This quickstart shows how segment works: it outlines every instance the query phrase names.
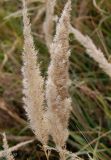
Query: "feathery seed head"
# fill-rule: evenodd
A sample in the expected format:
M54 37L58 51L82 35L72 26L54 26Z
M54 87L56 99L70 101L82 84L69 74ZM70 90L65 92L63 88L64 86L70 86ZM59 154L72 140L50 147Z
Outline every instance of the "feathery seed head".
M68 131L67 129L68 125L68 121L70 113L71 107L71 103L69 100L68 86L67 85L70 80L69 79L68 68L69 70L69 39L69 33L70 17L71 5L71 1L69 0L66 4L62 14L57 25L56 34L53 41L50 51L51 51L51 62L48 71L48 77L46 89L46 94L47 102L49 109L48 108L49 120L52 129L51 130L51 134L57 146L61 146L62 147L64 146L68 136Z
M14 158L12 154L9 150L8 142L7 141L6 135L7 134L3 133L3 146L5 153L4 151L5 155L3 156L5 156L7 160L14 160Z
M107 60L104 55L102 51L96 47L91 38L87 36L85 36L78 30L73 27L70 26L70 30L73 34L74 32L75 37L79 43L85 47L87 54L97 62L101 69L103 69L104 72L110 77L111 77L111 65Z
M48 131L46 127L46 118L44 118L44 92L43 85L44 81L40 73L39 65L37 63L37 56L38 52L36 51L35 50L32 34L31 36L31 28L30 21L27 15L27 8L25 4L25 0L23 0L23 20L24 28L23 32L24 34L24 45L23 60L24 66L22 67L23 79L23 85L24 87L23 92L25 96L24 98L24 102L25 106L24 107L30 123L30 126L39 141L40 140L43 144L47 143L48 137Z
M56 2L56 0L46 0L46 16L45 21L43 25L43 28L45 36L46 43L49 49L50 49L50 45L52 42L52 38L54 23L53 18L54 20L54 9Z

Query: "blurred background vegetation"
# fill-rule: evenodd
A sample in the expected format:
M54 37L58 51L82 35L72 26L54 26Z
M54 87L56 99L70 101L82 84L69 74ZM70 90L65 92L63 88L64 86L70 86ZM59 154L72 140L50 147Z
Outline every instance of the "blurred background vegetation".
M69 125L70 135L67 144L68 150L75 152L80 156L86 160L91 157L95 160L111 160L111 79L98 67L97 63L86 54L84 48L77 42L72 34L70 34L69 39L71 48L70 67L69 71L72 84L70 88L70 92L73 102L72 104L73 108ZM30 130L27 123L22 101L22 78L21 71L22 61L23 39L22 29L23 29L21 8L22 10L22 4L20 0L0 0L0 133L6 132L8 141L10 147L21 142L35 138L33 134ZM101 48L109 62L111 62L111 0L72 0L71 24L83 33L89 35L94 41L97 47ZM42 28L45 17L45 13L44 9L45 5L43 0L28 0L28 8L31 19L32 27L32 31L36 47L39 49L39 58L42 74L46 79L47 75L47 69L50 59L48 49L45 42ZM13 153L16 159L26 160L26 159L30 160L45 159L43 151L41 150L39 142L36 139L33 143L21 148ZM55 15L59 16L67 0L57 0L57 4L55 8ZM50 159L58 159L57 153L52 153ZM2 150L2 136L0 136L0 150Z

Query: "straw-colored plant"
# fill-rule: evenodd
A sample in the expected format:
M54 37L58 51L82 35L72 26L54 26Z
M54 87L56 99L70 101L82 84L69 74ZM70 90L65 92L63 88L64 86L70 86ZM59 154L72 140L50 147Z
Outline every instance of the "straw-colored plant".
M3 133L3 142L4 154L4 158L5 156L7 160L14 160L14 158L11 152L10 152L7 140L6 135L7 134Z
M46 43L49 49L50 49L50 44L52 43L53 35L54 20L54 9L56 2L56 0L46 0L46 16L43 27L44 32L45 36Z
M111 78L111 63L109 63L107 59L105 57L102 51L96 47L92 40L89 36L84 36L80 31L75 28L71 26L70 27L70 32L73 33L74 33L76 39L84 48L85 46L86 52L87 54L96 61L102 70Z
M66 148L66 142L69 136L68 125L70 116L71 108L71 100L68 89L69 91L70 80L68 71L69 69L69 58L70 54L69 37L70 32L74 33L75 37L86 49L86 51L90 57L92 57L107 74L111 77L111 64L107 60L101 50L96 47L91 39L87 36L85 36L79 31L70 25L71 0L68 0L64 8L57 24L55 37L53 39L53 30L54 24L53 20L54 12L54 8L56 4L56 0L47 0L46 5L46 18L44 23L44 27L45 39L48 49L49 48L51 59L48 70L48 74L47 79L45 83L40 71L38 60L38 51L35 50L33 38L31 32L31 24L29 18L28 19L27 7L24 0L22 0L23 4L23 28L24 42L23 61L23 65L22 69L23 79L24 108L28 117L29 125L36 137L42 144L45 150L44 150L48 159L48 155L46 151L51 149L51 147L47 145L48 141L49 135L51 135L56 146L55 149L59 154L61 160L66 160L69 156L71 160L72 159L76 160L79 158L74 154L68 152ZM9 160L14 160L13 156L9 150L5 134L3 134L4 148L5 157ZM44 83L46 85L44 88Z
M68 37L69 35L68 30L69 32L70 19L71 1L69 0L68 1L65 7L57 25L56 32L53 42L50 49L51 55L51 62L48 71L48 77L46 89L46 96L48 108L47 114L48 114L49 123L50 127L50 133L53 138L56 145L58 149L61 149L65 147L66 141L68 137L69 133L68 132L68 121L70 116L71 104L71 100L68 91L69 81L70 83L68 71L69 67L69 58L70 54L69 47L69 41ZM63 158L64 155L62 154L59 155Z
M62 147L64 146L68 136L68 128L67 130L68 125L68 121L70 114L71 104L71 100L69 96L68 89L68 85L70 81L69 78L68 70L69 68L69 60L68 60L70 55L69 46L69 42L68 38L69 34L68 35L70 20L70 15L71 5L71 1L69 0L66 5L61 16L57 25L56 32L50 51L51 51L51 62L48 71L48 77L46 91L46 95L48 107L48 115L51 126L50 132L57 146Z
M68 91L69 83L70 83L68 71L69 65L69 58L70 54L69 47L69 42L68 38L69 34L70 19L71 1L69 0L68 1L65 7L57 25L56 32L53 42L50 49L51 55L51 62L48 71L48 76L46 88L46 92L47 108L45 112L44 107L44 91L43 89L44 83L43 79L40 74L39 66L37 62L37 56L38 52L35 50L33 40L31 33L31 29L29 19L27 15L27 9L24 0L23 1L23 12L24 34L24 44L23 61L24 65L22 69L23 75L23 82L24 88L23 92L25 96L24 98L25 108L29 121L31 127L38 140L40 140L44 146L47 142L49 133L52 136L57 148L60 153L60 159L66 159L65 155L67 153L64 149L68 135L68 121L70 116L71 104L71 100Z
M44 105L44 94L43 87L44 81L40 74L39 66L37 62L38 61L37 58L38 51L35 51L33 39L31 33L31 25L28 18L27 13L27 9L25 4L25 0L23 0L23 14L24 32L23 30L24 36L24 46L23 59L23 63L24 65L22 69L23 77L24 77L23 82L23 92L25 96L24 99L24 107L25 109L29 120L30 126L32 129L37 138L38 139L44 144L46 144L48 139L48 133L46 120L44 112L45 112Z

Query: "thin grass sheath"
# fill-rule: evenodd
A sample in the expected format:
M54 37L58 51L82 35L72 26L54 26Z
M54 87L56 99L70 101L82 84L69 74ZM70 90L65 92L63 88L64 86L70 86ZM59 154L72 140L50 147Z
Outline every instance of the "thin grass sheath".
M48 48L50 49L50 46L52 42L53 38L54 23L54 19L53 21L54 17L54 9L56 4L56 0L46 0L46 17L43 25L43 29L45 36L46 43Z
M68 128L68 122L70 114L71 106L71 100L69 96L68 89L68 85L70 81L69 78L68 70L69 68L69 58L70 54L69 47L69 34L70 16L71 6L71 2L72 1L68 0L67 4L66 4L62 14L57 25L56 32L53 42L50 49L51 53L51 61L48 70L48 79L46 83L46 96L48 107L48 115L50 126L50 133L52 136L57 147L63 147L65 144L69 134L68 131L67 126Z
M89 36L84 36L80 31L75 28L71 26L70 27L70 32L73 33L74 33L76 40L84 47L85 47L87 54L96 61L101 69L111 78L111 63L108 62L104 55L102 51L96 47L92 40Z
M44 92L43 87L44 81L40 73L39 66L37 62L38 61L37 57L38 53L38 51L35 51L33 39L31 33L31 25L29 19L27 15L27 9L25 3L25 1L23 0L23 21L24 27L23 31L24 37L24 44L23 61L23 65L22 69L23 77L23 92L25 96L24 97L24 107L30 123L30 126L37 138L39 140L44 144L48 143L47 142L48 136L47 129L46 120L44 112Z

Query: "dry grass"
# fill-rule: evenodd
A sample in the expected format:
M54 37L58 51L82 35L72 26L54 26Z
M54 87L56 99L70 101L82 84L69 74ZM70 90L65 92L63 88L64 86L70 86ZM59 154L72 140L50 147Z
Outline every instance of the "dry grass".
M72 80L72 84L70 88L70 93L72 97L72 104L73 108L69 126L70 132L70 136L67 142L67 147L70 151L75 152L81 157L85 159L91 157L95 160L110 160L111 156L111 150L110 152L111 145L110 141L111 137L111 112L110 107L111 97L111 83L110 79L98 66L96 62L87 55L85 50L76 40L72 34L70 34L70 42L71 52L69 73ZM26 120L23 108L22 100L21 81L21 54L23 46L22 26L21 7L22 5L20 1L2 1L0 3L0 18L1 22L0 27L0 75L0 106L4 107L0 109L0 131L6 131L10 147L15 145L19 142L22 142L23 139L27 140L34 136L31 131L21 123L22 121ZM71 16L72 17L71 24L81 31L84 35L88 35L94 42L97 48L100 48L109 62L110 62L111 45L110 44L111 38L110 25L111 21L110 13L111 7L110 0L102 0L94 1L84 0L82 1L78 0L76 1L72 1L73 4ZM31 17L33 35L34 37L36 48L39 48L39 52L38 56L40 63L40 68L42 72L42 75L47 76L47 68L49 61L49 54L46 45L43 31L44 13L44 3L35 1L36 2L30 2L29 9L29 14ZM28 145L15 152L14 151L15 159L45 159L44 153L38 144L38 141L34 141L31 145ZM59 17L66 1L62 0L58 0L55 9L55 14ZM58 153L53 150L50 159L58 159ZM20 124L13 115L14 111L21 120ZM40 18L36 18L42 7L43 11L40 15ZM50 139L50 146L54 146ZM2 149L2 143L0 143L1 151ZM17 137L20 139L16 141ZM27 139L24 138L27 136Z

